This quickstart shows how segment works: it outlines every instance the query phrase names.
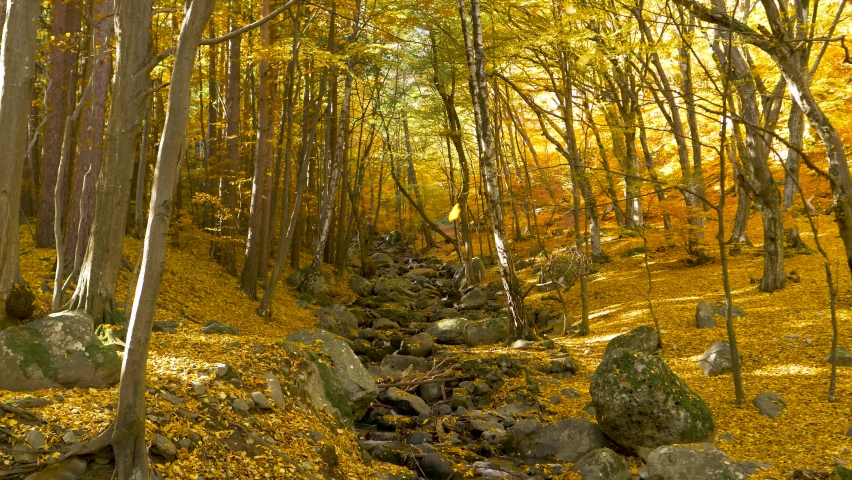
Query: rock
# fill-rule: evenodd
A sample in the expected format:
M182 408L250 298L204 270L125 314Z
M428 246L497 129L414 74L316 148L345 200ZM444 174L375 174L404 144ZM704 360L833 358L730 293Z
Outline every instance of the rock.
M366 297L370 296L372 292L373 286L368 280L358 275L354 275L348 279L348 284L351 290L357 295L361 297Z
M215 334L236 335L240 335L240 331L235 327L216 321L212 321L204 324L201 330L201 334Z
M177 448L173 442L167 438L159 434L156 434L154 442L151 447L151 452L156 455L163 457L167 460L173 460L177 454Z
M621 349L652 354L657 350L659 343L659 336L654 328L650 326L641 326L623 334L615 337L608 343L604 352L604 359L612 352L617 349Z
M382 391L379 395L379 400L384 404L390 405L396 412L402 415L408 415L412 416L421 415L430 415L431 409L424 400L417 396L398 389L393 386Z
M233 368L227 364L223 363L215 363L212 369L215 374L217 379L231 383L237 385L241 384L241 377L240 373Z
M284 341L283 347L287 354L303 365L299 373L298 385L305 398L317 408L324 408L342 424L350 428L354 425L355 419L341 382L327 361L320 359L325 356L322 352L302 344L290 341Z
M85 459L77 456L73 456L53 464L47 466L43 469L26 477L25 480L77 480L82 478L86 472L88 463Z
M561 394L573 399L576 399L581 397L580 393L574 389L570 387L566 387L561 390Z
M315 312L315 316L320 319L319 328L348 339L352 339L357 338L358 321L354 314L348 311L341 305L334 305L336 306L322 307Z
M256 406L262 410L271 410L272 406L268 400L261 392L255 391L250 394L250 397Z
M30 445L33 449L38 450L42 449L46 444L46 440L43 434L37 429L33 428L28 431L24 436L25 441Z
M207 387L205 383L200 380L195 380L191 382L191 388L194 393L199 396L204 395L207 391Z
M632 475L628 463L619 455L608 448L601 448L590 451L578 460L570 469L580 474L584 480L632 480Z
M560 462L574 463L591 451L611 446L598 426L585 420L577 419L565 419L553 424L545 426L536 420L523 420L517 423L507 430L507 435L503 445L507 452L519 454L522 458L530 458L552 460Z
M0 384L0 390L35 390L49 388L105 388L117 384L120 375L121 361L115 351L105 347L94 333L94 323L91 317L83 311L66 311L52 314L39 320L20 327L9 328L0 332Z
M607 436L617 443L630 449L642 447L652 448L667 444L701 442L713 437L715 423L707 404L674 373L669 368L662 359L642 352L616 349L606 356L593 375L589 391L592 398L598 425Z
M63 442L67 444L73 444L78 442L78 438L74 431L72 430L67 431L62 437Z
M173 405L182 405L185 401L183 398L166 391L160 391L158 395L164 400Z
M733 367L730 346L727 342L721 341L717 341L707 349L697 363L707 377L711 377L733 372ZM739 355L741 365L743 357L741 352Z
M852 366L852 353L847 347L843 346L837 346L836 350L837 354L837 366L847 367ZM826 358L827 362L831 363L832 359L831 351Z
M248 416L250 409L250 407L246 401L238 398L232 401L231 404L235 412L242 416Z
M450 401L450 407L454 409L464 408L466 410L472 409L472 401L470 396L470 392L464 388L454 388L452 391L452 395Z
M285 400L280 382L276 376L272 372L268 372L263 375L267 382L267 389L276 407L280 409L283 409L285 405Z
M384 318L380 318L373 322L372 329L375 330L397 330L401 327L397 322Z
M385 240L389 245L393 246L397 246L402 245L403 241L403 236L401 232L394 230L389 233Z
M452 478L456 474L453 464L445 456L439 453L428 453L417 459L417 465L426 479L446 480Z
M477 287L475 287L465 294L461 299L459 306L459 310L477 310L483 308L487 302L487 295L484 289Z
M362 417L371 403L378 396L378 390L372 377L355 355L349 345L343 340L323 330L319 329L312 332L304 329L287 336L287 340L311 346L319 339L323 342L317 346L331 360L332 372L337 378L341 385L349 408L356 421Z
M735 461L708 442L695 445L665 445L655 449L648 455L647 466L649 476L663 480L680 480L684 479L697 480L716 480L720 479L743 480L747 478L745 474Z
M779 417L784 409L786 408L786 403L780 395L772 392L764 392L755 397L752 403L758 410L760 414L773 419Z
M376 263L377 267L390 267L394 265L394 262L390 255L383 253L375 253L370 256Z
M472 347L483 345L502 343L509 336L509 321L506 317L501 317L472 322L465 325L464 329L466 345Z
M176 330L179 325L178 322L170 321L153 321L152 331L170 334L175 334Z
M530 261L524 259L520 259L515 262L515 270L517 271L521 271L527 268L531 265Z
M290 286L295 288L299 286L303 281L306 273L306 269L301 269L295 271L286 278L286 283Z
M425 359L418 357L394 354L386 356L381 363L382 370L393 376L403 373L410 365L414 371L425 372L429 371L430 367L430 363Z
M715 309L711 303L702 301L697 304L696 311L696 320L697 328L701 329L714 328L716 327L716 323L715 319L716 313Z
M750 461L746 461L742 462L738 462L740 467L746 475L753 475L757 474L761 470L767 470L772 468L772 464L770 463Z
M434 338L434 341L440 344L455 345L460 345L465 343L465 326L471 321L463 318L447 318L427 325L426 331Z
M441 400L443 397L440 383L431 383L427 384L423 384L418 386L418 392L420 397L428 404L433 404Z
M573 374L577 372L578 368L576 363L571 357L567 356L565 357L561 357L551 360L550 373L564 373Z
M418 357L427 357L431 354L434 342L431 335L427 332L422 332L404 340L400 349L400 353L403 355L408 355Z
M14 463L33 463L37 462L38 458L38 454L36 453L29 447L23 443L19 443L12 447L12 455Z

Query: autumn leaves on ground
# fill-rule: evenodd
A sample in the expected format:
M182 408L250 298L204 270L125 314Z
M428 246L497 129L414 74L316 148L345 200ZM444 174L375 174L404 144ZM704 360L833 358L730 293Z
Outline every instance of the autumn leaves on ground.
M829 364L825 360L831 342L822 265L816 255L794 255L784 260L801 280L774 294L759 293L754 282L762 263L759 247L745 248L729 259L734 302L747 313L735 322L744 358L743 375L749 404L736 407L730 374L706 378L695 361L713 341L727 339L722 320L714 330L695 328L695 307L699 301L723 301L718 260L693 268L679 238L661 230L648 229L653 304L663 335L665 361L709 404L717 424L716 446L738 461L754 461L766 464L755 478L780 478L784 472L803 467L819 469L852 461L846 429L852 422L848 373L839 369L838 403L827 402ZM157 312L157 320L178 322L177 334L154 333L148 376L149 442L159 433L168 438L186 438L192 434L205 436L202 449L178 447L177 460L157 467L168 478L223 478L227 470L232 478L279 478L296 475L291 465L267 450L252 458L228 448L229 433L206 431L189 411L203 418L210 414L195 400L175 406L156 394L163 389L190 400L192 380L206 379L213 365L223 361L242 373L245 389L265 391L264 372L279 369L283 336L317 323L310 306L299 306L292 288L281 285L272 321L261 320L255 313L256 303L245 299L234 280L201 254L209 245L208 235L192 230L181 235L180 246L169 249L169 261ZM584 338L556 337L557 345L564 345L581 366L577 375L542 385L541 402L569 387L582 394L548 407L545 417L550 422L566 418L595 419L587 410L589 377L600 361L607 340L634 327L652 323L647 306L642 238L620 237L613 228L604 236L604 247L611 260L590 277L592 334ZM336 427L324 411L313 411L295 398L282 412L256 417L253 427L275 441L276 448L303 466L319 471L325 461L319 452L327 445L334 445L345 478L366 478L375 471L390 472L400 468L379 462L364 465L353 432ZM65 400L32 410L49 422L40 428L50 444L58 441L65 429L84 431L80 440L97 432L111 420L117 390L75 389L31 392L33 397L61 396ZM51 273L53 251L33 248L28 230L22 229L22 268L25 280L36 286ZM749 400L766 391L781 393L788 407L774 420L760 415ZM200 325L212 319L236 326L244 333L240 336L198 335ZM210 395L245 397L245 392L226 383L211 389ZM352 301L344 276L332 288L337 302ZM20 424L9 414L2 427L21 437L32 427ZM558 308L544 293L530 295L530 308ZM822 236L831 256L840 256L841 244L828 232ZM127 238L124 257L134 261L140 244ZM849 279L839 274L841 299L849 299ZM576 288L568 292L572 313L576 315ZM565 237L546 240L551 248L565 244ZM521 252L534 246L533 240L514 245ZM818 217L823 231L832 226L828 217ZM849 327L841 328L841 345L849 340ZM22 395L5 391L0 399L6 401ZM49 295L40 295L41 307L48 308ZM492 345L480 351L513 351ZM478 356L480 349L467 349L462 355ZM521 278L528 282L538 281L527 273ZM433 252L449 258L451 251ZM751 238L759 238L759 230L750 232ZM242 419L229 411L234 423ZM123 271L121 281L126 282L129 272ZM841 308L841 320L846 320L846 310Z

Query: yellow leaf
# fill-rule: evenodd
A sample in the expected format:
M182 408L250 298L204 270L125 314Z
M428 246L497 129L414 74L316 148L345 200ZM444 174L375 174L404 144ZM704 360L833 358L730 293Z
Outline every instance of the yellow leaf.
M453 222L457 220L459 218L461 211L460 205L458 203L453 206L453 207L448 215L448 221Z

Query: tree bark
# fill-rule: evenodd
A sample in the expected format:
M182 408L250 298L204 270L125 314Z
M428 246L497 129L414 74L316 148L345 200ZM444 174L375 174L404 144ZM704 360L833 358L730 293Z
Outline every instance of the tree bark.
M143 252L143 261L133 306L122 369L115 425L112 440L116 458L116 476L122 480L144 480L156 478L150 470L145 434L145 384L147 359L156 302L165 267L167 237L172 208L172 197L180 169L181 150L184 144L190 109L190 86L196 53L204 28L212 12L215 0L190 0L185 19L180 31L171 78L167 115L160 143L151 196L150 211Z
M468 32L464 0L459 0L459 9L471 78L470 86L482 149L480 160L480 170L483 181L488 215L495 244L497 260L510 315L510 339L525 338L532 336L531 320L524 308L519 279L515 272L511 249L506 236L502 203L496 169L494 143L488 106L488 90L485 63L479 0L471 0L471 31L469 36Z
M20 276L18 232L22 174L27 141L28 115L30 110L31 84L35 70L37 28L41 2L26 0L8 0L0 50L0 130L6 139L4 155L0 161L4 173L0 177L0 326L6 321L6 302L11 289Z
M104 152L96 186L94 215L85 257L71 305L71 309L84 309L95 319L96 325L108 319L114 308L116 283L121 261L121 253L125 230L136 145L144 112L146 97L151 86L149 75L151 64L149 55L151 0L117 1L114 19L117 38L115 71L113 77L110 115L104 145Z
M58 167L62 148L65 121L68 115L69 103L76 104L73 97L70 101L68 96L76 96L76 67L78 55L75 33L80 29L80 6L64 0L53 0L51 12L50 43L47 58L48 89L45 98L45 110L46 120L39 174L39 211L36 226L36 246L42 248L54 247L53 225L54 221L54 197L57 192L61 195L60 203L65 203L67 192L67 178L57 178Z
M225 271L231 275L236 276L235 236L237 232L237 201L236 184L240 161L239 146L240 110L239 106L240 94L240 55L241 35L229 39L229 47L225 105L226 127L227 159L222 170L222 181L224 185L224 205L222 234L219 261ZM232 24L232 31L237 28Z
M109 86L109 76L113 65L112 52L109 46L114 32L113 9L114 0L105 0L92 3L91 17L93 22L91 88L87 97L87 104L83 111L77 136L77 152L68 204L69 208L64 244L66 258L74 260L73 268L79 272L82 264L84 249L87 244L93 218L94 204L94 180L99 174L106 121L106 102Z

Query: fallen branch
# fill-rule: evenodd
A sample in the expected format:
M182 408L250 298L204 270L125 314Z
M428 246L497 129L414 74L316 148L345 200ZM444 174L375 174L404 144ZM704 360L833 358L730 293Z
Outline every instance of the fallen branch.
M48 422L41 417L27 410L4 403L0 403L0 410L13 414L18 415L32 421L36 421L41 424L45 424Z
M423 380L417 381L396 383L382 384L375 385L379 388L404 387L424 385L426 384L441 383L451 382L461 380L458 378L437 378L433 379Z

